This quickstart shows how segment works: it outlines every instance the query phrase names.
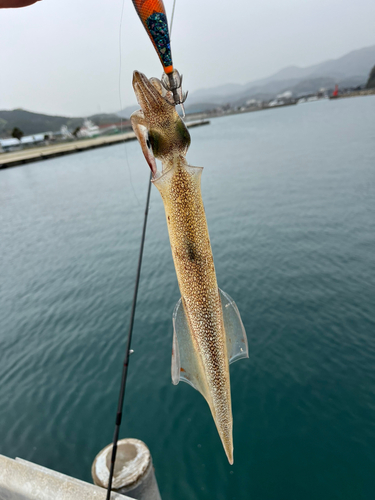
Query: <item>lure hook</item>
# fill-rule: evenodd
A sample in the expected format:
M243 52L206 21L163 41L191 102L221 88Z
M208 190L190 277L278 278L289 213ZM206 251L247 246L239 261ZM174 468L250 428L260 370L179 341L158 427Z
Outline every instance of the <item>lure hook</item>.
M182 90L182 85L183 75L180 76L179 72L175 68L172 73L167 74L163 73L161 81L162 84L169 94L168 93L163 97L167 102L173 105L180 105L183 112L183 116L185 116L185 113L183 104L187 98L188 92L184 93ZM171 96L170 91L172 94Z

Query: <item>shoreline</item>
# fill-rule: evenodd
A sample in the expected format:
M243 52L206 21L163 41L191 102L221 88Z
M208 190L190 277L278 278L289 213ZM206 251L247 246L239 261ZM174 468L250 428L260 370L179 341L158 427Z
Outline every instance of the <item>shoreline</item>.
M342 94L340 94L336 96L330 96L329 99L334 99L332 100L343 98L357 97L364 96L375 95L375 88L371 89L364 89L350 92Z
M80 152L101 147L109 146L125 142L136 140L135 132L127 132L121 134L78 140L51 145L4 153L0 154L0 169L3 169L38 161ZM206 118L198 121L192 121L185 124L189 128L206 125L210 123Z
M276 109L282 107L297 105L297 101L291 102L269 106L257 107L240 110L230 110L226 112L218 112L220 111L193 113L188 115L190 119L190 116L194 120L207 120L211 118L221 117L246 113L253 112Z

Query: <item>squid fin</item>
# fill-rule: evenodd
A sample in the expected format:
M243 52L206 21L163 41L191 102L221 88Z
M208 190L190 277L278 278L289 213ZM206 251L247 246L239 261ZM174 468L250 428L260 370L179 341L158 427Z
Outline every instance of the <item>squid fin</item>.
M230 296L220 289L219 290L221 300L225 332L226 332L226 339L229 365L240 359L249 357L248 350L248 343L245 330L241 319L239 311L234 301Z
M181 298L176 305L173 314L173 339L171 373L173 385L177 385L181 380L191 385L205 397L205 385L200 374L202 373L199 359L196 353L182 301ZM231 297L220 289L219 290L222 306L224 325L226 336L227 349L229 364L243 358L248 358L248 344L245 330L237 306Z
M173 336L172 359L171 372L173 385L177 385L180 380L189 384L202 394L205 398L205 385L200 376L201 372L200 361L197 356L196 352L190 332L188 323L182 301L181 297L175 307L173 314Z

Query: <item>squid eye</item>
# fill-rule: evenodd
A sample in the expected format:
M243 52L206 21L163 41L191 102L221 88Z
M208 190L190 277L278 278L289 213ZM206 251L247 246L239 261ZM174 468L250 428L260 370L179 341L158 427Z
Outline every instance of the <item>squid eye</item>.
M146 142L148 148L149 148L150 150L151 146L149 139L147 139Z

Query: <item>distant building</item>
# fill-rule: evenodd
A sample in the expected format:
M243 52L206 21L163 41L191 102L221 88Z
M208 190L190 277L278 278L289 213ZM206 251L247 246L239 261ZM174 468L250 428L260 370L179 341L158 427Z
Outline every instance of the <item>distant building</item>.
M254 98L253 98L246 101L246 106L249 107L260 107L262 103L258 100Z
M72 133L69 131L67 126L66 125L62 125L60 129L60 133L62 138L65 140L69 139L73 139L74 138Z
M36 134L22 137L21 140L14 138L0 139L0 146L3 152L11 151L21 149L25 147L31 146L43 143L44 141L45 134L41 133L42 134Z
M100 135L100 130L98 126L94 124L91 120L85 119L82 126L77 134L77 136L81 138L85 138L94 137Z
M277 95L277 99L280 100L289 100L291 99L293 95L292 91L289 90Z

